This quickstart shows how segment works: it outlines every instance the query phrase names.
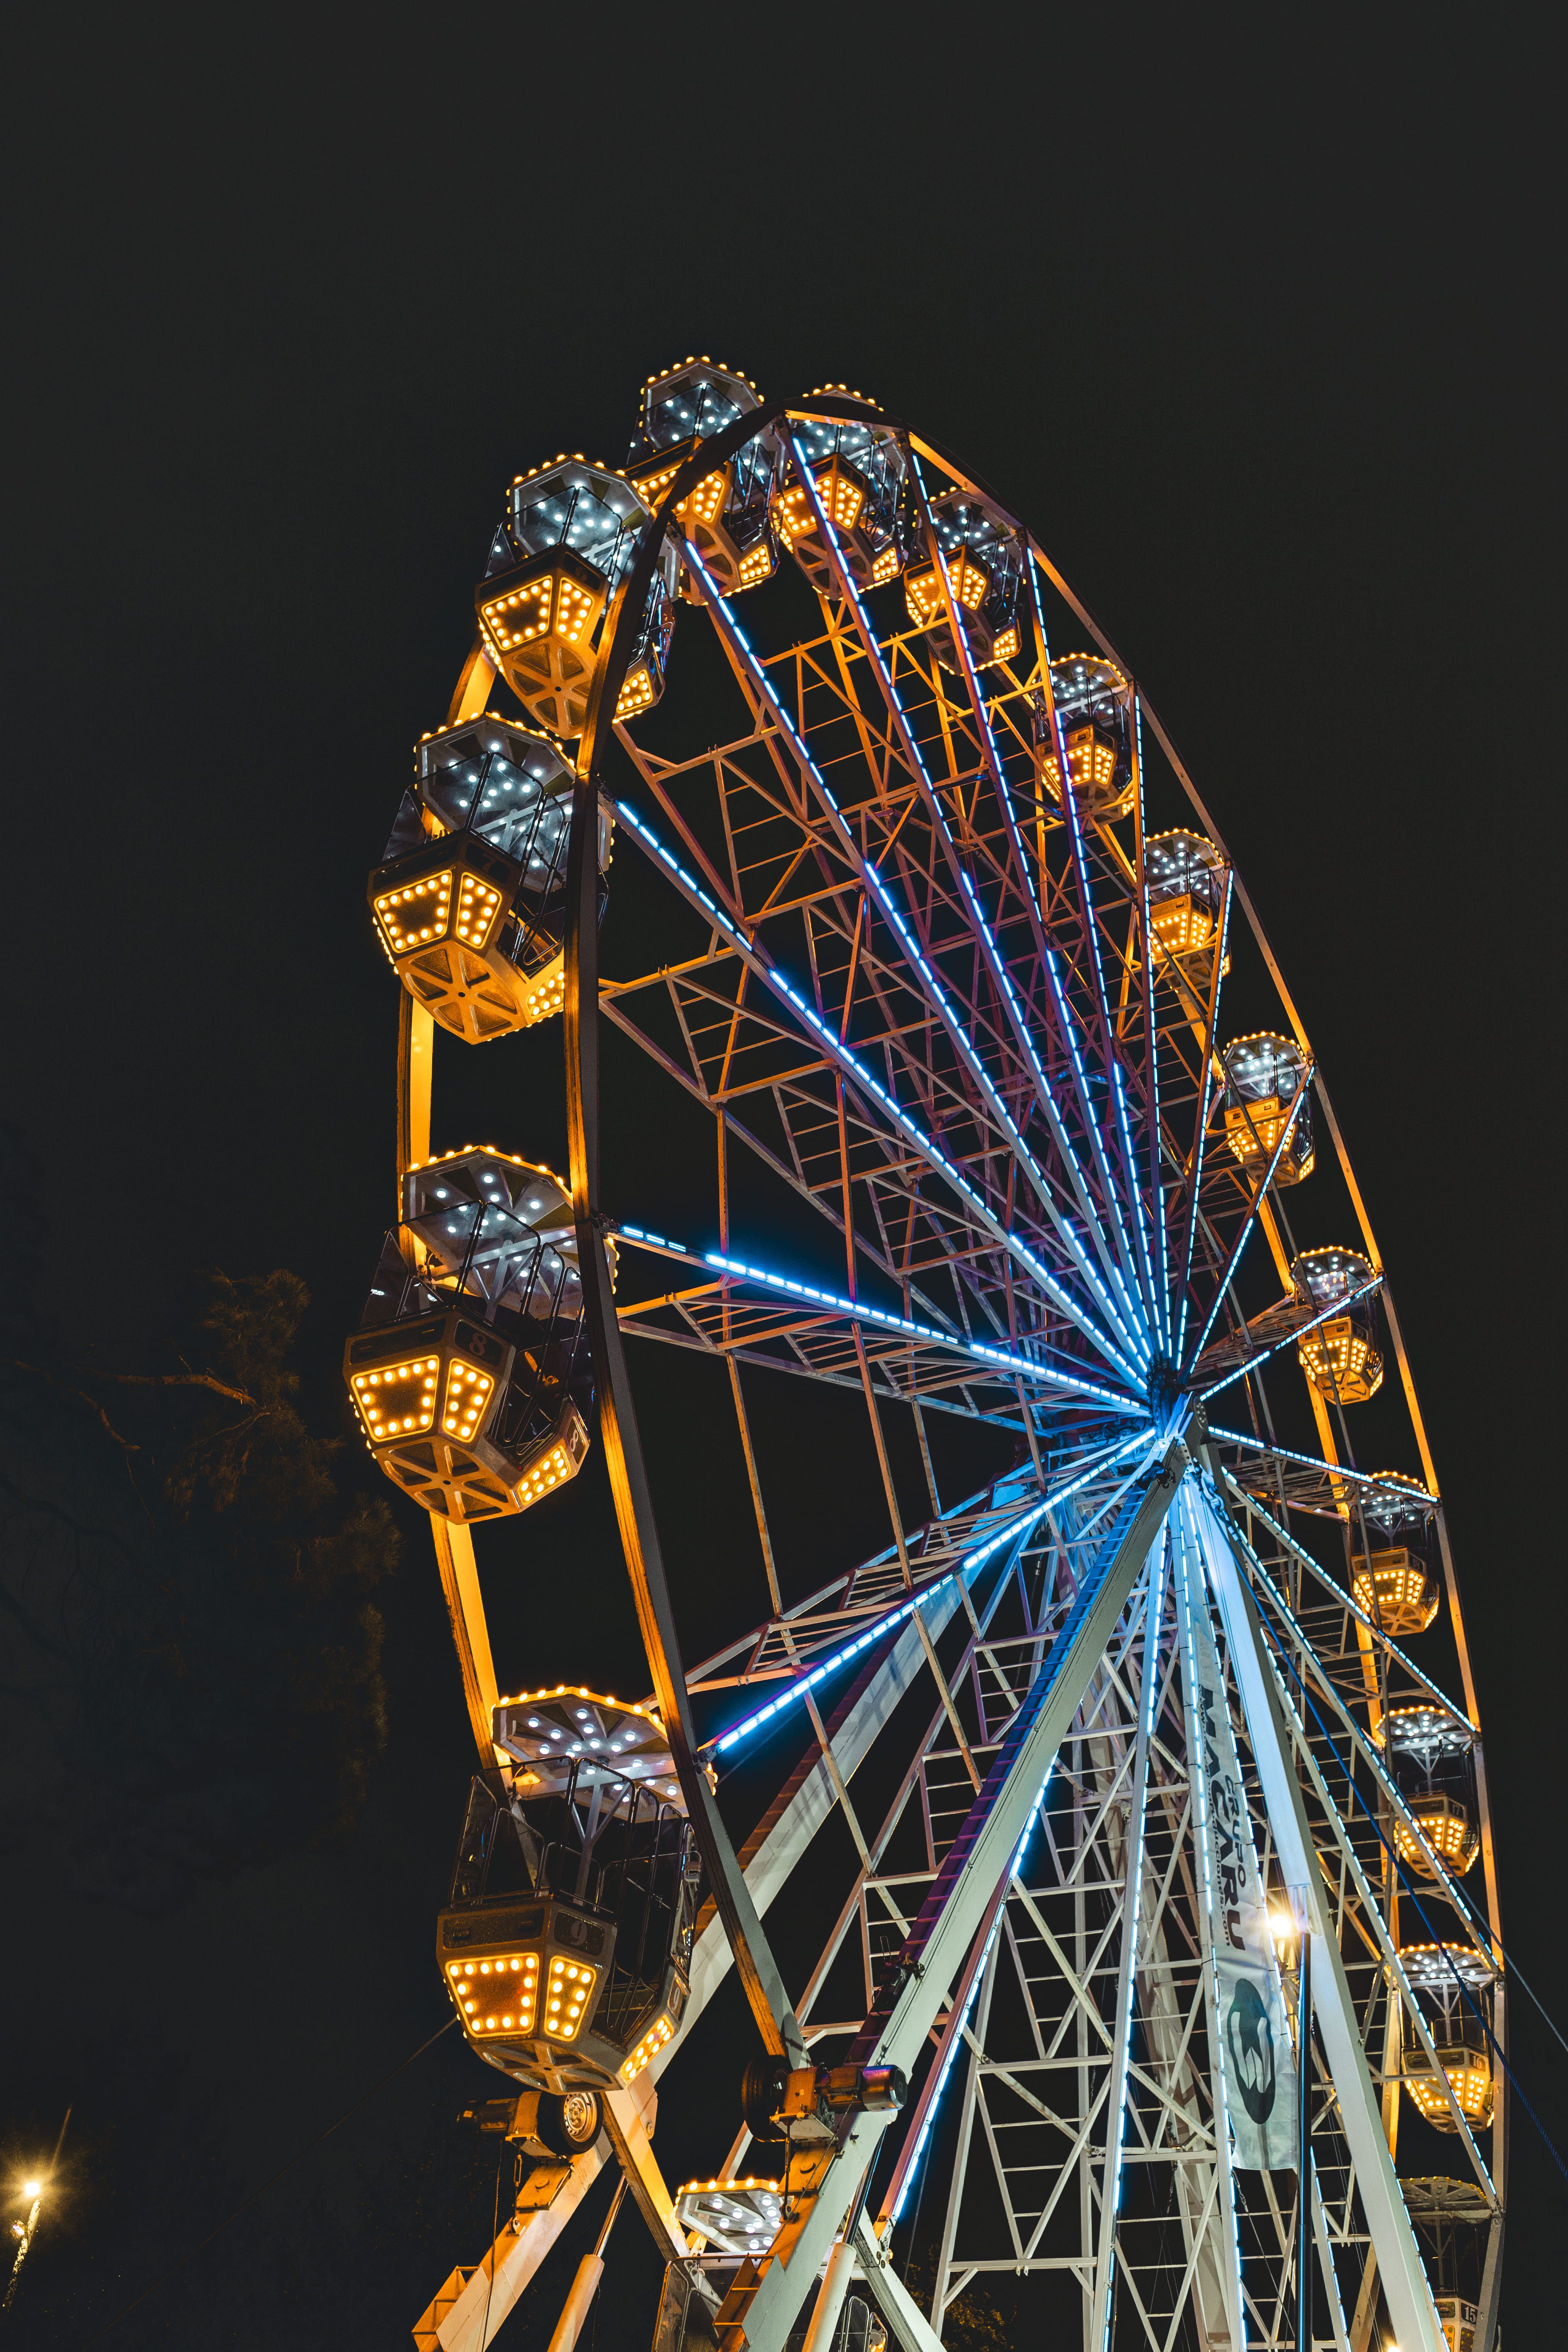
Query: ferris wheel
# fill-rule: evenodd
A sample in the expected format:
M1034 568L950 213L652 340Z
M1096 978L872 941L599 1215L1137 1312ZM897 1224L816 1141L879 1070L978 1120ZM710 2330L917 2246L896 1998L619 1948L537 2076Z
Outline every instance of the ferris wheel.
M696 359L647 381L624 467L564 456L515 480L475 599L477 637L445 722L425 738L369 901L400 995L397 1209L344 1370L367 1445L429 1517L479 1754L437 1958L465 2036L508 2087L475 2113L526 2156L513 2217L480 2263L455 2269L414 2332L450 2352L488 2344L605 2167L616 2169L668 2263L657 2344L932 2347L964 2293L1014 2277L1083 2347L1491 2347L1500 2280L1506 2082L1502 1949L1479 1727L1447 1530L1389 1283L1310 1041L1226 847L1135 678L1027 529L942 447L844 386L772 402L731 370ZM473 1531L565 1490L602 1444L653 1686L645 1701L538 1679L489 1650ZM629 1344L683 1350L710 1384L689 1468L732 1443L754 1504L759 1622L715 1643L679 1559L661 1551L627 1366ZM755 1432L803 1384L870 1435L888 1534L872 1557L804 1591L780 1572ZM546 1024L563 1034L571 1167L553 1173L503 1092L495 1142L432 1150L434 1059ZM654 1087L710 1123L711 1169L673 1236L599 1183L627 1043ZM743 2084L715 2087L687 2044L732 1965L757 2031ZM654 2142L658 2087L710 2127L710 2175L668 2183ZM951 1418L993 1466L963 1496L941 1493L931 1431ZM768 1927L780 1899L817 1930L812 1966L786 1975ZM553 2339L568 2352L601 2269L619 2189ZM912 1515L897 1465L913 1433L926 1495ZM905 2282L914 2215L935 2266Z

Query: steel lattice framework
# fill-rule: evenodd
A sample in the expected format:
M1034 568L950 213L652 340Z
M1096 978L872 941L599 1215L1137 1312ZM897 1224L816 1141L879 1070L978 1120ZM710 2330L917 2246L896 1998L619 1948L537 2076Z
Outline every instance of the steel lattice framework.
M1382 2316L1405 2350L1443 2342L1455 2228L1473 2256L1478 2352L1493 2342L1502 2237L1506 2008L1484 1762L1447 1532L1387 1276L1312 1049L1229 853L1134 677L1036 541L953 457L873 404L838 389L756 406L671 455L605 617L575 765L561 989L576 1244L603 1442L659 1715L707 1873L685 2017L641 2076L606 2099L605 2137L569 2164L538 2165L491 2255L451 2278L415 2333L454 2352L488 2343L605 2164L619 2161L650 2228L707 2294L723 2352L773 2352L810 2318L820 2347L854 2278L902 2346L931 2347L955 2300L995 2273L1026 2277L1058 2326L1079 2309L1085 2350L1293 2345L1298 2174L1240 2168L1216 2002L1212 1795L1193 1681L1200 1640L1218 1652L1263 1884L1305 1889L1314 1951L1309 2063L1317 2339L1364 2352ZM789 2158L784 2222L765 2252L724 2269L681 2222L649 2143L650 2092L703 2099L685 2046L733 1962L764 2045L786 2064L897 2064L910 2079L902 2113L852 2112ZM680 1572L661 1556L626 1367L627 1339L710 1360L735 1413L771 1608L750 1634L689 1664ZM784 1591L751 1426L782 1397L781 1374L869 1419L889 1519L883 1549L804 1595ZM599 1187L604 1023L711 1122L713 1179L682 1237L654 1233ZM775 470L774 573L744 598L721 592L695 493L764 439ZM1067 628L1116 668L1129 720L1130 779L1114 808L1079 788L1060 703ZM1385 1328L1407 1433L1416 1478L1358 1469L1332 1335L1353 1313ZM863 577L826 448L890 449L903 468L902 570L927 590ZM1282 1174L1310 1090L1324 1130L1311 1212L1353 1219L1363 1269L1327 1300L1300 1276ZM973 642L964 563L938 526L955 497L981 503L1016 557L1016 614L1006 653ZM497 1690L469 1528L431 1518L478 1746L489 1767ZM847 1827L858 1866L824 1895L820 1956L803 1982L784 1981L766 1922L830 1822ZM1436 1664L1408 1655L1374 1568L1400 1510L1423 1531L1445 1609ZM1253 1118L1223 1055L1227 985L1294 1050L1304 1079L1295 1108ZM659 710L618 717L649 583L674 551L686 597ZM1163 825L1190 828L1215 878L1200 947L1157 919L1150 845ZM405 993L399 1050L399 1174L429 1160L434 1024ZM941 1500L926 1423L936 1412L994 1433L1000 1470L958 1506ZM1479 1892L1407 1765L1406 1725L1418 1760L1460 1754ZM775 1798L757 1822L734 1821L710 1772L764 1735L783 1756ZM1447 2130L1460 2181L1400 2178L1401 2084L1406 2131ZM930 1505L912 1525L897 1492L889 1433L917 1433ZM447 723L500 707L483 637L460 678ZM721 2102L711 2119L715 2175L743 2165L748 2136ZM935 2263L921 2302L900 2279L916 2207ZM594 843L607 814L617 852L602 941ZM1490 2076L1485 2117L1452 2055L1464 2045ZM741 1202L787 1207L787 1246ZM786 559L793 529L814 551L810 583Z

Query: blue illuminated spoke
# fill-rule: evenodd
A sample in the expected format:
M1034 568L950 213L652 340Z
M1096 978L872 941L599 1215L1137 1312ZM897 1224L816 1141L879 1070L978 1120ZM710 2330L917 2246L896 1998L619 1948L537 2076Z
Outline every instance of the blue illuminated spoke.
M1023 1248L1030 1271L1050 1299L1101 1353L1141 1385L1126 1362L1124 1349L1146 1366L1150 1353L1142 1337L1143 1319L1122 1293L1126 1312L1116 1312L1054 1200L1050 1185L968 1036L929 958L920 947L885 877L859 851L835 796L696 549L688 542L686 560L700 583L711 614L752 688L784 736L792 755L828 810L844 851L888 924L964 1066L973 1078L1037 1200L1107 1319L1109 1335L1052 1271L1010 1231L994 1211L986 1208L987 1222L1005 1237L1016 1256ZM715 903L683 868L675 868L681 881L698 893L704 907L717 913ZM863 1066L833 1037L835 1055L866 1079ZM767 975L768 960L752 940L742 950ZM807 1009L800 993L784 982L784 992L799 1011ZM825 1038L833 1034L814 1013L807 1013L813 1027ZM1068 1141L1053 1103L1050 1107L1053 1131ZM884 1104L892 1099L876 1081L869 1081ZM981 1196L964 1182L965 1197L977 1203ZM973 914L984 928L977 903L969 896ZM1031 1047L1028 1055L1035 1072L1039 1066ZM727 926L731 938L740 940L733 923ZM647 826L638 826L647 840L654 840Z
M1071 844L1080 898L1080 915L1087 940L1109 1093L1115 1094L1114 1074L1119 1070L1106 988L1097 920L1075 795L1070 788L1059 718L1052 709L1052 730L1062 777L1062 805ZM1079 1091L1112 1214L1119 1252L1129 1281L1136 1285L1138 1278L1123 1218L1120 1194L1107 1161L1100 1123L1093 1111L1086 1084L1080 1083ZM1130 1198L1142 1199L1124 1118L1116 1136L1122 1181ZM1052 961L1053 983L1065 1031L1071 1042L1075 1072L1083 1068L1065 998ZM1152 1323L1153 1317L1153 1286L1151 1273L1143 1307Z
M1289 1118L1280 1123L1280 1131L1267 1168L1257 1187L1215 1293L1204 1328L1192 1349L1192 1362L1198 1361L1237 1271L1247 1243L1256 1224L1275 1171L1289 1139L1304 1101L1313 1066L1309 1063Z
M1228 926L1233 896L1233 876L1227 871L1217 948L1212 1015L1205 1040L1203 1081L1195 1138L1184 1245L1181 1307L1175 1353L1178 1361L1184 1360L1185 1332L1191 1301L1191 1285L1215 1054L1215 1037L1228 937Z
M1159 1040L1154 1001L1154 958L1151 905L1145 860L1141 900L1146 1064L1146 1082L1150 1095L1149 1183L1159 1267L1155 1293L1158 1304L1158 1318L1167 1355L1173 1356L1171 1284L1162 1150L1159 1071ZM1142 750L1142 698L1135 690L1133 699L1136 774L1138 803L1137 824L1140 848L1147 840Z
M1068 1164L1081 1215L1109 1276L1111 1262L1089 1191L1034 1045L994 934L984 916L973 880L967 871L871 624L840 552L836 533L798 439L794 444L804 490L816 513L838 587L855 618L858 635L899 740L906 761L918 782L927 812L958 881L989 969L1000 986L1006 1017L1052 1133ZM971 668L966 668L971 703L985 750L995 798L1003 814L1019 882L1042 955L1046 948L1038 905L1002 776L994 740ZM746 647L747 663L762 690L783 719L782 708ZM723 599L713 593L730 630L742 646L745 644ZM826 803L837 814L837 805L813 764L810 771ZM1139 1343L1117 1318L1123 1342L1136 1348ZM785 719L792 740L799 740ZM939 545L938 560L946 565Z
M793 1012L830 1062L872 1106L892 1121L900 1136L957 1194L970 1221L977 1221L1135 1392L1142 1388L1142 1374L1021 1235L1008 1226L971 1182L799 991L778 971L766 952L740 930L697 879L661 842L637 813L626 803L616 803L616 814L631 834L740 957Z
M906 1621L909 1616L956 1576L966 1580L1006 1542L1021 1543L1048 1513L1058 1509L1087 1486L1133 1454L1149 1455L1152 1441L1146 1427L1115 1446L1102 1449L1072 1478L1055 1485L1050 1492L986 1538L957 1566L903 1601L806 1675L800 1675L787 1690L706 1743L719 1753L731 1753L742 1740L803 1699L805 1692ZM1033 1818L1020 1843L1019 1854L1033 1825Z

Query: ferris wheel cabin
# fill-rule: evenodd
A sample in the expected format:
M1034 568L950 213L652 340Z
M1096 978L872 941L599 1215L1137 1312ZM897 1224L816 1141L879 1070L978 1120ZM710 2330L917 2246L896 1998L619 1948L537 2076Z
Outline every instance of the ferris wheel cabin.
M934 499L930 509L932 531L947 572L947 583L971 663L977 669L1016 659L1023 643L1022 610L1024 558L1016 530L1000 511L972 492L954 491ZM937 660L952 672L961 667L951 625L941 568L934 562L905 572L906 608L912 625L925 630Z
M1047 790L1060 802L1062 770L1079 816L1108 824L1126 814L1134 798L1131 713L1132 694L1128 679L1115 664L1100 656L1072 654L1049 663L1051 691L1062 748L1061 770L1048 752L1042 764Z
M566 1685L500 1702L492 1712L493 1737L510 1764L473 1779L449 1894L437 1923L437 1966L468 2041L481 2059L520 2082L554 2095L631 2083L674 2035L688 2000L700 1866L663 1728L649 1710Z
M492 543L486 576L475 590L474 603L485 650L531 717L561 737L577 737L583 730L607 609L633 559L637 538L651 511L623 474L574 457L560 458L513 481L508 513ZM620 719L651 706L662 694L675 615L676 550L667 539L662 545L614 715Z
M470 1148L415 1168L404 1180L405 1218L386 1236L362 1323L344 1350L344 1378L370 1449L383 1470L425 1509L466 1523L520 1513L574 1476L587 1453L594 1390L570 1199L551 1171L488 1148Z
M371 875L366 891L381 943L407 990L448 1032L477 1044L533 1024L560 1011L564 992L563 899L574 772L554 743L488 712L471 722L438 730L417 746L416 786L405 795L383 863ZM601 878L610 858L611 823L601 813L597 845Z
M1394 1763L1394 1776L1417 1830L1396 1810L1393 1825L1394 1844L1400 1859L1427 1879L1437 1879L1433 1855L1457 1876L1466 1875L1477 1857L1480 1844L1473 1764L1473 1734L1450 1714L1425 1702L1392 1708L1384 1718L1384 1737Z
M1300 1182L1311 1173L1314 1163L1310 1100L1304 1091L1309 1060L1297 1045L1279 1034L1264 1032L1245 1035L1225 1047L1220 1058L1226 1077L1222 1108L1226 1146L1250 1176L1260 1179L1273 1162L1273 1183L1280 1187Z
M804 455L816 492L834 531L838 555L854 585L861 592L896 580L905 568L910 543L908 463L894 433L866 423L803 418L794 424L795 439ZM773 517L777 534L814 586L829 595L837 593L837 581L824 533L795 460L773 498Z
M1226 865L1216 846L1205 836L1184 830L1173 830L1148 836L1143 849L1152 933L1156 950L1206 993L1212 982L1225 899Z
M777 566L777 545L771 511L784 457L777 431L765 427L698 483L673 512L720 593L729 597L769 580ZM647 380L644 389L640 423L627 462L628 478L648 508L657 508L680 467L709 438L762 405L755 387L747 380L705 360L689 360L681 366ZM701 603L701 592L682 567L681 593L688 601Z
M1402 2069L1405 2088L1420 2115L1437 2130L1457 2135L1459 2127L1455 2105L1473 2130L1489 2129L1493 2118L1495 2090L1488 2029L1493 2020L1496 1971L1490 1961L1469 1942L1444 1940L1400 1944L1399 1959L1406 1979L1416 1996L1434 2044L1435 2066L1417 2039L1405 2052Z
M1358 1507L1352 1590L1356 1604L1394 1639L1407 1639L1426 1630L1434 1622L1441 1601L1436 1555L1436 1507L1424 1487L1399 1473L1384 1472Z
M1459 2125L1449 2101L1448 2091L1472 2130L1489 2129L1493 2119L1495 2091L1489 2039L1482 2021L1470 2012L1434 2019L1435 2067L1418 2044L1405 2053L1402 2071L1405 2090L1424 2119L1439 2131L1458 2135Z
M1370 1401L1382 1385L1384 1360L1374 1343L1374 1268L1361 1253L1327 1246L1300 1254L1290 1268L1297 1299L1319 1308L1339 1305L1342 1310L1316 1322L1301 1334L1297 1349L1299 1361L1310 1385L1326 1400L1344 1405Z

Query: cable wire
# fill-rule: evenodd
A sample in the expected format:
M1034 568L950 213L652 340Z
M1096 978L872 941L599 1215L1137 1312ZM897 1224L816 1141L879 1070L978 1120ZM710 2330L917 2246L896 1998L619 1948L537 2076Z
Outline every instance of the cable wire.
M174 2262L83 2343L79 2352L88 2352L123 2319L177 2273L290 2170L299 2162L331 2137L338 2128L409 2066L458 2021L454 2015L395 2068L359 2096L338 2117L253 2189L214 2229Z

